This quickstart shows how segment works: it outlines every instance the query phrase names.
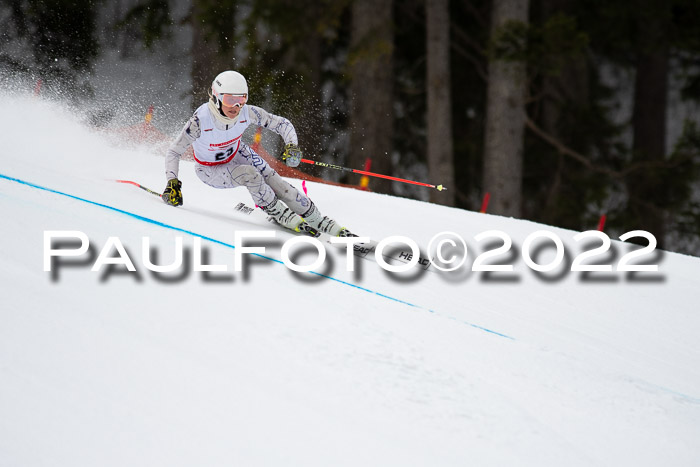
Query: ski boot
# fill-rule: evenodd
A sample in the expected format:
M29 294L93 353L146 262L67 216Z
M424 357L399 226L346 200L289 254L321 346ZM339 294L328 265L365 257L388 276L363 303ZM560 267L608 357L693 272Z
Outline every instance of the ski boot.
M303 216L303 218L311 227L316 229L331 236L344 237L357 237L357 236L344 227L339 226L333 219L322 215L313 202L312 203L311 207Z
M357 237L359 236L351 232L347 229L343 227L340 231L337 236L340 237Z
M269 215L269 219L274 222L283 227L296 232L305 234L313 237L317 237L321 235L321 233L283 203L277 197L268 206L261 206L261 209Z

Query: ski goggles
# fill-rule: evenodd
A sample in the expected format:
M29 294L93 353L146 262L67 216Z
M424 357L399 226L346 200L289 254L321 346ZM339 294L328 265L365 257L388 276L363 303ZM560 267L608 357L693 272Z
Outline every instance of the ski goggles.
M217 94L216 96L223 106L230 107L238 106L241 107L244 105L247 100L247 94L238 95L230 94Z

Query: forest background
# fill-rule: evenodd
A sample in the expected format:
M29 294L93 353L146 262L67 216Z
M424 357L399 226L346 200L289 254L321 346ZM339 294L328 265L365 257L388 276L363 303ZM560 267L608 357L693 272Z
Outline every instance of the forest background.
M613 238L637 228L653 232L662 248L700 257L700 0L611 1L607 0L327 0L216 0L2 0L0 7L0 83L4 87L29 93L41 79L43 96L64 100L95 127L117 127L139 121L149 105L154 105L154 124L173 137L195 108L206 100L213 76L226 69L236 69L248 77L251 103L292 120L299 134L301 147L309 158L363 170L370 158L371 171L448 187L445 192L372 178L370 190L478 211L487 192L490 196L489 213L522 218L575 230L595 229L602 214L607 216L605 231ZM328 170L312 172L329 180L358 184L357 176Z

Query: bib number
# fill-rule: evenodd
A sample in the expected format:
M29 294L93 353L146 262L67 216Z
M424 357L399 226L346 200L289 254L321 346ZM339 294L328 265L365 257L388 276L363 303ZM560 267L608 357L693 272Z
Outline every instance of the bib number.
M215 154L215 160L217 161L221 161L226 159L232 155L234 151L235 150L233 146L229 148L224 152L219 152Z

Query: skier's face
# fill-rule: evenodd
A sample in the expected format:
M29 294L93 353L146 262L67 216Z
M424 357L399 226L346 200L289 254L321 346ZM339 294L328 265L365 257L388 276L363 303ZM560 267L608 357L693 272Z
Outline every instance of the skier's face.
M228 107L224 105L222 105L222 110L226 117L233 119L237 117L241 111L241 107L237 105L236 105L232 107Z
M247 94L240 94L236 95L232 94L222 94L217 96L220 100L221 108L223 113L229 118L236 118L240 112L242 106L246 103L247 99Z

